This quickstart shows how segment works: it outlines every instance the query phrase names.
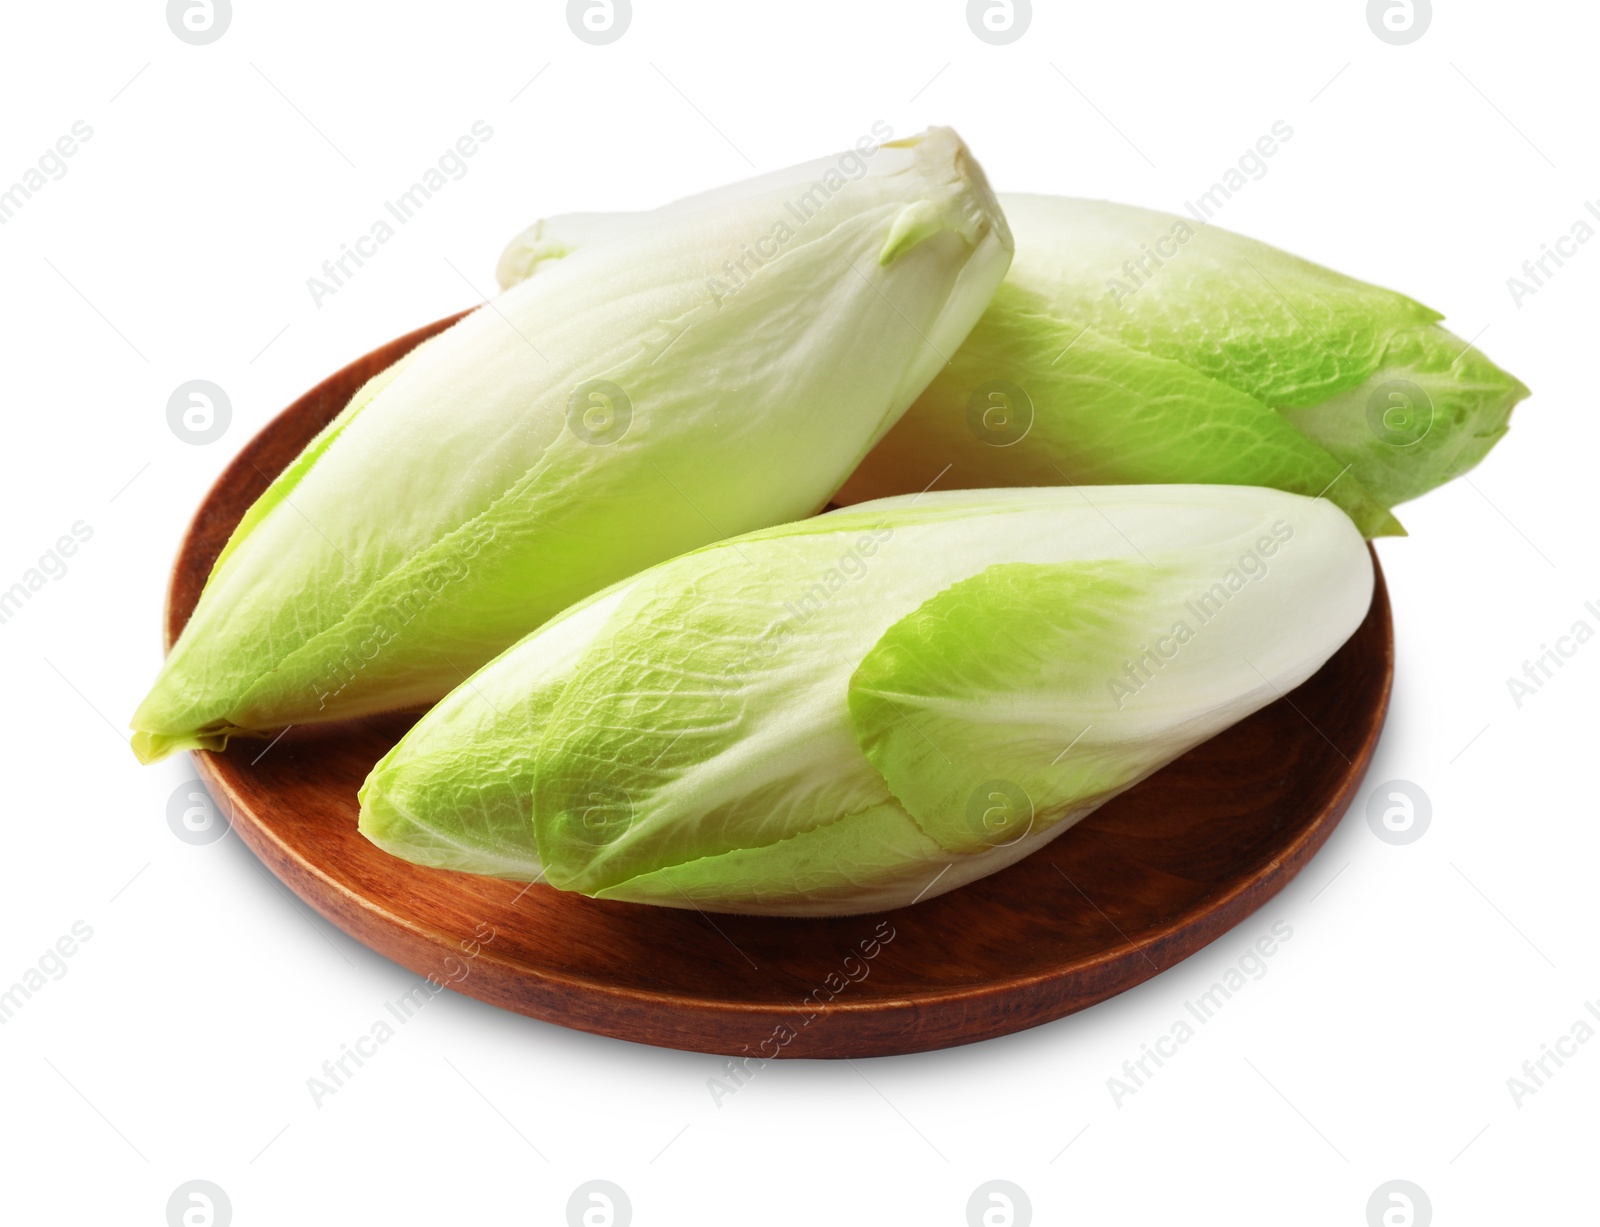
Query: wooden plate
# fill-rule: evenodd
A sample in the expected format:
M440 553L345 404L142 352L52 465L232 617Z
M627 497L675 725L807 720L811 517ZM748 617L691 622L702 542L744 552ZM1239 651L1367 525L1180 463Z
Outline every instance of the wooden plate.
M200 774L250 848L278 877L329 920L384 956L487 1002L562 1025L643 1043L740 1056L861 1057L929 1050L1003 1035L1059 1018L1133 987L1217 939L1272 897L1302 868L1330 834L1364 775L1384 720L1392 678L1394 641L1381 572L1371 610L1355 636L1302 688L1194 750L1019 864L949 894L882 916L803 920L728 916L598 901L552 889L416 867L383 853L356 833L357 791L370 767L411 724L404 716L290 731L264 755L261 742L239 741L225 753L196 753ZM290 406L245 447L205 498L183 542L170 586L166 629L169 646L185 624L220 548L246 509L367 378L454 321L455 316L401 337L341 371Z

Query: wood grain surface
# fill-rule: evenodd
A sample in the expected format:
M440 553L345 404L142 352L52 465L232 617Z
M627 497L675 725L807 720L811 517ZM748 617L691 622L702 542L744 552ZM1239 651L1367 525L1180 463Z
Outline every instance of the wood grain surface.
M260 741L237 741L225 753L196 753L198 771L242 838L271 871L327 919L387 958L484 1001L540 1019L637 1042L738 1056L845 1058L923 1051L986 1039L1046 1023L1131 988L1218 939L1284 887L1321 846L1353 799L1384 722L1393 672L1393 636L1381 571L1371 610L1355 636L1301 688L1199 747L1015 866L943 896L886 915L804 920L730 916L598 901L556 890L413 866L380 851L357 833L357 791L372 764L404 733L412 718L390 717L290 731L265 754ZM199 507L174 567L165 621L168 645L183 628L218 553L243 512L365 380L459 317L454 316L399 338L332 376L277 416L233 461Z

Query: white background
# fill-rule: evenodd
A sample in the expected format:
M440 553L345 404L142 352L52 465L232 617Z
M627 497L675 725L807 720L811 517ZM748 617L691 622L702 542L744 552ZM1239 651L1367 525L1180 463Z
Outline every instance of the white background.
M968 1194L993 1177L1025 1189L1037 1223L1365 1224L1369 1194L1396 1177L1425 1189L1437 1224L1592 1222L1600 1042L1590 1043L1518 1107L1506 1083L1600 998L1596 935L1595 643L1518 709L1505 681L1600 601L1591 498L1597 450L1593 325L1600 243L1591 244L1519 308L1505 282L1600 198L1591 83L1600 21L1590 6L1442 3L1420 41L1392 47L1372 34L1360 0L1042 4L1014 45L981 43L956 0L818 0L782 5L636 0L630 29L609 47L579 42L558 3L236 1L230 29L209 47L175 38L158 1L7 5L0 29L0 187L21 175L79 119L94 135L0 231L1 589L81 520L94 536L0 632L0 728L7 776L0 988L82 920L94 935L0 1030L2 1202L8 1223L162 1224L173 1189L201 1177L226 1190L236 1224L565 1223L568 1194L592 1177L626 1189L636 1224L965 1223ZM435 1001L334 1096L315 1106L305 1081L417 979L339 933L274 884L236 838L194 848L168 830L167 798L194 772L183 757L141 770L122 727L156 671L165 574L192 508L231 455L293 397L375 344L481 299L504 240L542 213L640 207L846 147L881 118L905 135L935 121L959 127L998 187L1104 197L1178 211L1281 118L1296 135L1219 217L1221 224L1423 299L1535 390L1500 449L1463 481L1400 511L1413 536L1380 544L1396 613L1399 662L1392 715L1367 784L1405 778L1432 798L1432 827L1405 848L1375 838L1361 798L1320 856L1277 899L1217 944L1131 993L1050 1026L958 1051L849 1063L778 1063L718 1107L706 1087L721 1060L576 1034L448 994ZM494 138L345 288L315 306L305 283L478 119ZM1106 1083L1277 920L1294 936L1212 1024L1119 1107ZM168 394L199 377L229 392L234 420L219 442L193 447L167 428Z

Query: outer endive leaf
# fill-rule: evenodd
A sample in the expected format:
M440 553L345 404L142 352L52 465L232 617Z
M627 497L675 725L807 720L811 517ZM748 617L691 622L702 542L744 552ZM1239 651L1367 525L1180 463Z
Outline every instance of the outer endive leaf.
M1031 292L1006 283L952 361L913 407L915 422L890 434L896 484L966 488L1030 485L1192 482L1265 485L1313 497L1324 494L1344 509L1368 537L1400 531L1389 511L1335 457L1254 396L1176 359L1133 347L1085 320L1064 318ZM885 477L871 457L839 494L849 504Z
M890 800L882 781L864 771L842 776L831 767L852 749L847 728L822 729L802 746L791 740L789 720L804 719L830 700L813 686L818 657L849 652L854 634L846 618L854 594L840 593L842 605L789 631L807 644L804 652L785 650L784 626L796 620L773 595L788 588L802 601L811 568L824 568L840 546L830 537L745 541L738 550L699 552L689 565L659 568L636 581L598 642L581 659L543 729L533 796L534 824L551 883L568 889L599 890L675 864L773 843Z
M432 709L426 725L415 729L375 765L359 792L361 833L388 852L422 865L537 881L544 873L532 820L532 791L538 741L584 649L599 632L629 586L626 582L580 603L546 624L543 633L548 650L525 671L486 671L449 694Z
M898 906L949 868L947 852L921 832L916 823L896 804L875 806L764 846L740 849L660 868L595 893L600 898L658 904L677 898L682 904L718 911L775 911L796 915L827 915L838 911L867 912Z
M216 573L262 520L276 507L287 500L299 483L339 437L349 422L418 357L433 338L429 339L363 384L340 413L321 431L292 463L276 477L240 520L212 566L212 574Z
M1379 501L1391 506L1459 476L1476 465L1508 430L1511 410L1528 392L1522 384L1494 365L1476 348L1440 327L1430 327L1393 335L1379 364L1362 383L1314 405L1283 410L1286 421L1352 471Z
M1047 302L1051 309L1147 353L1181 363L1274 407L1313 404L1361 382L1380 362L1392 334L1434 323L1441 316L1406 296L1359 281L1212 224L1108 202L1014 194L1004 197L1015 211L1019 250L1026 254L1007 281Z
M898 800L931 838L952 852L977 853L1090 810L1280 693L1268 672L1284 677L1283 641L1261 630L1281 610L1268 589L1271 561L1252 550L1242 555L1251 577L1209 555L1158 552L1148 559L1095 562L997 564L940 592L891 627L865 657L850 680L849 707L857 739ZM1294 537L1286 521L1267 541L1274 555Z
M977 852L1053 822L1070 807L1096 803L1137 779L1150 763L1149 739L1121 740L1105 719L1130 643L1165 630L1175 592L1169 573L1139 562L1119 561L1102 563L999 563L937 594L889 629L862 661L849 682L849 707L858 742L898 800L932 839L951 852Z

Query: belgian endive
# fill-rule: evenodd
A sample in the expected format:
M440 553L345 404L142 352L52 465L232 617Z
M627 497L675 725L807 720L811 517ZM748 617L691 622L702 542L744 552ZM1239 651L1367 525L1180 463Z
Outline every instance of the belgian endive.
M195 612L133 721L135 750L148 760L180 748L217 747L233 734L427 704L556 612L645 566L724 537L815 513L946 361L987 305L1007 266L1012 245L1004 219L972 156L951 130L935 129L862 155L858 150L685 202L619 241L580 250L469 316L372 380L249 510L215 565Z
M941 489L1056 484L1195 482L1265 485L1336 501L1369 537L1404 532L1389 510L1470 469L1496 444L1526 387L1439 324L1440 315L1403 295L1354 280L1195 218L1082 199L1001 194L1017 253L993 304L953 358L840 492L840 503L920 490L937 478ZM588 214L551 218L516 236L500 260L499 275L506 285L546 270L552 257L627 235L650 214Z
M886 499L715 544L651 569L569 609L487 666L428 713L373 770L362 790L360 830L390 853L426 865L546 883L602 898L734 912L824 916L889 908L937 895L1012 863L1194 745L1295 688L1325 662L1364 619L1374 584L1368 550L1349 517L1329 502L1262 488L1196 485L963 491Z

